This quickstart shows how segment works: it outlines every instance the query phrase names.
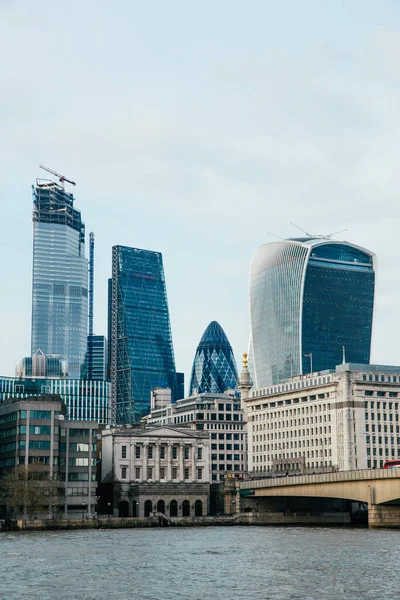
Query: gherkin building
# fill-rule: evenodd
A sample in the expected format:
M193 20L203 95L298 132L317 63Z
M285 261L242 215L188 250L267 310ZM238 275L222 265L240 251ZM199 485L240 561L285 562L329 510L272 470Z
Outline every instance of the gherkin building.
M191 395L198 393L223 393L227 389L233 389L237 388L238 378L237 370L232 348L224 331L217 321L212 321L205 330L197 348L193 364L189 391Z

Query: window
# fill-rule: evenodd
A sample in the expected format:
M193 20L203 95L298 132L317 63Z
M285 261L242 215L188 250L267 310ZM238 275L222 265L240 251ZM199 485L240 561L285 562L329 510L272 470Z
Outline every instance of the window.
M189 459L189 447L190 446L186 445L184 447L184 459L187 460Z
M187 480L189 479L189 469L190 468L186 467L184 469L184 479Z
M212 421L216 421L217 417L216 413L211 413L211 419Z
M202 473L203 469L202 468L198 468L197 471L197 479L201 480L202 478Z
M372 391L367 390L364 392L365 396L373 396L374 392Z
M165 479L165 469L164 467L160 467L160 479L163 479L161 480Z
M126 479L127 475L127 467L125 466L121 466L121 479Z
M211 448L212 450L216 450L217 449L217 445L218 444L215 443L211 444Z
M176 480L177 478L177 467L173 467L172 470L172 479Z
M152 459L153 457L153 446L150 446L149 444L148 449L148 458Z
M148 467L147 472L147 477L148 479L152 479L153 477L153 469L152 467Z
M140 459L141 455L141 447L138 445L136 445L135 452L135 457L138 459Z
M127 455L127 446L122 446L121 449L121 457L122 459L126 459Z
M215 433L211 433L211 439L217 439L217 434Z
M141 475L141 471L140 467L136 467L135 470L135 479L140 479Z
M220 403L219 405L218 403L218 409L219 411L223 411L224 409L224 404Z
M160 459L165 459L165 446L161 446L160 449Z
M177 458L177 446L173 446L172 449L172 459L176 460Z
M198 447L197 452L197 458L198 460L202 460L202 447Z

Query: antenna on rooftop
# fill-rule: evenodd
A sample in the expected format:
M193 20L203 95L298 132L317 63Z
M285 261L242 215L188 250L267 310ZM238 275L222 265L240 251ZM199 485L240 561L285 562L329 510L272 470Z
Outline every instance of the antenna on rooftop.
M323 235L324 234L311 234L306 231L292 222L290 224L298 229L308 236L310 238L330 239L335 235L348 231L347 229L342 230Z
M267 235L277 238L281 240L285 240L286 239L282 237L272 233L268 232L267 231Z
M74 186L76 185L76 183L68 179L64 176L45 166L41 165L39 165L39 167L57 177L59 180L61 186L64 190L64 183L67 182Z
M309 237L312 238L316 236L314 236L292 222L290 222L290 224L305 234Z

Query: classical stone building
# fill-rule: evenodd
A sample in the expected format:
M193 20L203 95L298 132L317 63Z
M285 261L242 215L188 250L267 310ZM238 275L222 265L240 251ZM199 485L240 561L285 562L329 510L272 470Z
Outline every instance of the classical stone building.
M251 391L249 397L244 400L248 424L248 451L249 471L257 473L280 472L300 472L322 470L352 470L374 468L382 468L386 460L400 458L400 431L399 414L400 392L400 367L346 363L333 370L294 377L278 384Z
M173 427L168 425L156 427L136 427L127 425L104 430L102 436L102 481L114 481L114 513L120 516L147 517L155 513L161 513L168 516L197 516L209 514L210 461L210 443L208 433L200 431L194 431L187 427Z

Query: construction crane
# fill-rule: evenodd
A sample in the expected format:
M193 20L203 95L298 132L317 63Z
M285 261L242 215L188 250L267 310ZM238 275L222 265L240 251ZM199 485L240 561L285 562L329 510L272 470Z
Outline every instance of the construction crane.
M93 377L93 325L94 283L94 262L95 240L95 236L93 232L90 232L89 237L89 308L88 319L89 325L88 346L87 350L88 360L87 376L90 381Z
M41 165L39 165L39 167L57 177L58 178L62 188L64 189L64 184L65 182L69 183L74 186L77 184L75 182L68 179L64 176L45 166Z

